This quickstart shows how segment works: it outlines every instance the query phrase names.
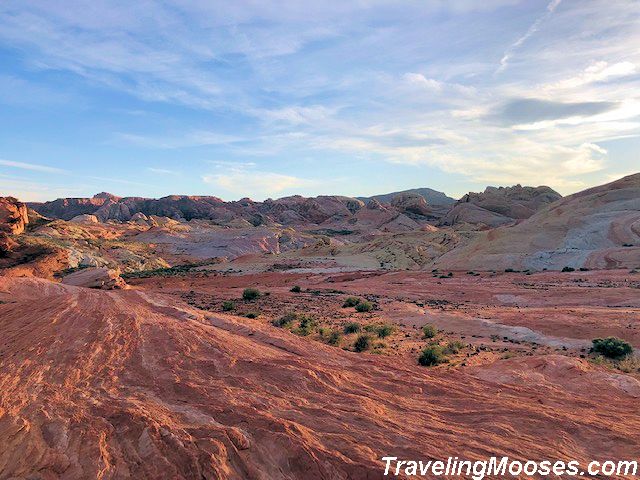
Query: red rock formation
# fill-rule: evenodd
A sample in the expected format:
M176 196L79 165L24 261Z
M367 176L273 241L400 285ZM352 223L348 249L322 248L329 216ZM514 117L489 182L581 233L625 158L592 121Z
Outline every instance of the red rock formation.
M256 320L209 314L176 303L174 298L136 291L105 292L66 286L41 280L0 278L0 300L10 299L12 303L0 303L0 327L5 339L0 345L0 478L32 478L76 480L91 478L157 478L214 479L274 478L291 479L380 479L385 454L412 459L438 459L450 456L482 458L492 454L523 458L557 458L562 446L562 457L586 461L606 455L613 458L634 458L640 444L640 420L637 414L638 387L606 373L594 372L586 361L553 355L502 361L485 368L431 370L383 356L352 353L301 338Z
M11 235L23 233L25 229L25 227L29 222L27 206L16 199L12 197L0 197L0 231Z

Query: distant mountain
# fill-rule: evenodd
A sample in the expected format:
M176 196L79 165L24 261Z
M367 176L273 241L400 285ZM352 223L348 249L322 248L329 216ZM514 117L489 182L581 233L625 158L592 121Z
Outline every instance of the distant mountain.
M384 194L377 195L370 197L355 197L367 203L372 200L375 200L381 203L391 203L394 197L399 196L397 195L417 194L423 197L429 205L436 206L449 206L455 203L455 199L448 197L445 193L428 188L415 188L417 189L412 189Z

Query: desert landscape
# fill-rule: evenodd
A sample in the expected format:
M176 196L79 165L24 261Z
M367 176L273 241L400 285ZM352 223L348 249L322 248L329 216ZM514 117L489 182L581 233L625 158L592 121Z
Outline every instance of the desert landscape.
M549 187L491 187L455 200L422 189L375 198L326 197L227 202L214 197L121 198L108 194L27 204L6 196L1 201L2 246L0 288L0 442L0 478L63 479L104 478L329 478L334 479L381 478L381 457L424 458L507 456L515 458L569 458L584 462L609 458L635 458L640 448L640 361L635 354L613 355L593 341L614 336L635 349L640 348L640 173L563 198Z
M0 480L551 480L640 478L640 6L640 0L231 0L1 0L0 5Z

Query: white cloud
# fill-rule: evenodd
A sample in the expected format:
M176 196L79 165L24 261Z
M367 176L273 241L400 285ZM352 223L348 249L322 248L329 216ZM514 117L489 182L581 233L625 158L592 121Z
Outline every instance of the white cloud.
M261 171L242 171L238 170L227 173L212 174L204 175L202 178L204 182L215 186L227 191L244 197L259 198L282 194L282 192L311 187L317 184L315 181L300 178L293 176Z
M44 165L21 162L0 159L0 166L20 169L34 171L49 173L67 173L64 169L57 168Z

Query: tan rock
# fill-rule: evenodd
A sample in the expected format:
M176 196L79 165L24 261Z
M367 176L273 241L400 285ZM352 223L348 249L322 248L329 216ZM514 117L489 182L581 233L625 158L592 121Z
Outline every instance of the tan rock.
M99 268L87 268L74 272L63 277L62 282L63 284L88 288L107 289L122 289L127 287L126 283L120 276L119 270L109 269L105 267Z

